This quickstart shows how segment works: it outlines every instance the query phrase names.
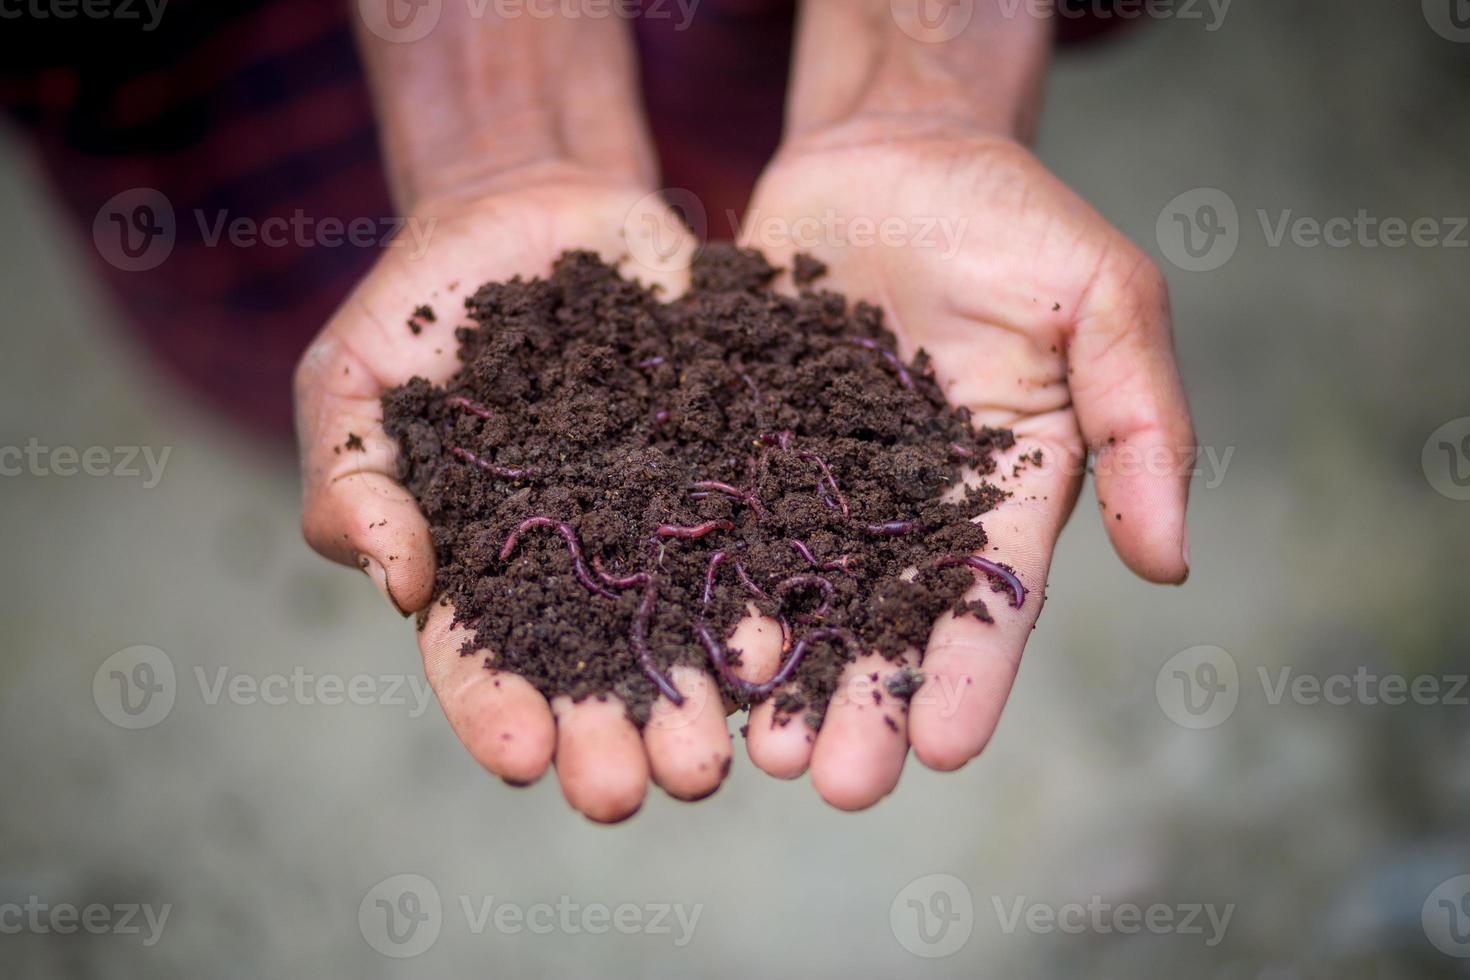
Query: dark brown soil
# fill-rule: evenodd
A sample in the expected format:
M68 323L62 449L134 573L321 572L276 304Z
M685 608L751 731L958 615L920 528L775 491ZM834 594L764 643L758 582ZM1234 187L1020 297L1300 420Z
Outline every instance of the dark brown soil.
M785 622L788 656L807 639L792 691L775 693L782 715L804 713L818 725L843 667L859 648L895 657L910 647L922 650L934 619L948 610L989 619L985 604L962 599L979 573L943 558L976 553L987 540L976 518L1006 495L990 484L958 490L962 465L990 474L993 452L1014 444L1009 431L970 428L967 411L947 405L922 354L902 366L877 308L809 287L826 270L804 256L798 263L799 299L770 292L774 271L759 254L713 245L694 267L691 291L667 304L590 253L564 254L549 278L484 285L465 303L472 325L458 329L462 367L444 388L417 378L383 396L386 432L400 441L399 475L429 517L437 559L436 598L451 603L497 666L523 675L546 695L618 695L641 724L671 664L711 665L712 655L739 658L722 644L750 603ZM732 682L727 672L721 683L732 702L748 703L771 694ZM890 692L906 698L920 680L907 674ZM1021 597L1007 590L992 605Z

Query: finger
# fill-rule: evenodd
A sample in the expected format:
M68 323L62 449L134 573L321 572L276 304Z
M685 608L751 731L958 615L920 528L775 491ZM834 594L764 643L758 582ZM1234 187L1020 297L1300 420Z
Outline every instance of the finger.
M898 671L918 658L912 654L890 661L877 654L864 654L845 668L838 690L829 704L811 759L812 784L822 798L834 807L850 811L868 808L893 791L897 785L908 750L907 705L887 690L886 682Z
M551 701L557 724L555 763L561 787L568 804L592 820L601 823L613 823L626 819L636 813L645 798L649 776L649 764L642 737L627 715L623 702L614 695L588 697L576 704L567 696L558 696Z
M331 334L323 334L306 354L297 372L297 416L304 482L303 533L310 546L332 560L361 568L402 614L422 609L431 600L434 577L433 551L427 523L411 495L392 478L398 447L382 430L378 379L371 376L365 365Z
M462 627L450 627L454 611L442 603L432 609L419 638L426 675L451 726L472 757L490 772L515 785L526 785L538 780L550 764L556 740L555 726L546 699L520 675L486 669L483 652L461 657L461 651L472 633Z
M746 730L747 752L753 763L764 772L781 779L795 779L807 770L816 735L800 716L783 715L778 718L772 697L753 707L748 717ZM776 620L756 614L752 605L751 615L741 621L729 642L730 648L741 650L741 664L734 669L738 677L760 684L774 675L789 652L786 647L790 639ZM790 683L783 690L794 691L796 686Z
M704 671L684 666L675 666L670 672L671 679L684 700L678 707L661 694L644 729L644 742L653 780L670 795L678 799L690 801L701 799L713 793L720 785L731 766L732 746L720 693L714 679Z
M767 700L751 709L748 723L747 746L748 755L755 766L773 777L787 780L794 779L806 772L810 764L817 733L806 721L803 712L789 713L777 713L773 700ZM787 691L796 691L794 685L788 685Z
M1094 468L1097 489L1108 533L1120 557L1137 574L1152 582L1182 583L1188 574L1187 496L1195 448L1189 410L1174 356L1167 289L1157 268L1140 253L1114 253L1100 269L1082 302L1069 350L1072 395L1083 435L1096 453Z
M923 683L910 702L909 735L916 757L931 769L955 770L980 753L994 732L1017 673L1023 651L1044 602L1044 590L1054 545L1078 491L1079 451L1051 441L1043 441L1019 432L1017 445L1000 460L1000 472L1015 473L1015 461L1041 451L1042 466L1025 468L1004 484L1012 495L981 519L989 539L980 556L1009 566L1027 590L1021 608L1013 608L1011 593L993 591L993 582L980 572L965 598L982 600L993 622L985 622L969 614L958 617L946 612L933 626L922 665Z

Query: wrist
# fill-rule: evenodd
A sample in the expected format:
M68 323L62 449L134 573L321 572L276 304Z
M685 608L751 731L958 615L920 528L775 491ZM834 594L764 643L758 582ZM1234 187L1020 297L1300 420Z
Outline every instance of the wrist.
M803 0L784 142L787 146L840 133L845 141L882 141L905 139L997 137L1028 144L1032 138L1053 31L1053 20L1033 3L978 0L941 5L934 0Z
M657 167L636 90L636 70L626 26L615 18L570 20L471 14L474 5L445 4L441 18L427 35L410 43L385 41L366 28L357 33L373 95L388 178L395 203L405 214L424 209L425 203L469 199L500 193L525 184L596 175L601 181L653 186Z

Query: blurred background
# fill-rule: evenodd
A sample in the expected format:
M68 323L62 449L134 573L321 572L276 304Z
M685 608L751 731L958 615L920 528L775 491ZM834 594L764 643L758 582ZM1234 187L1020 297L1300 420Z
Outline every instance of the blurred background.
M742 750L722 791L691 807L652 793L640 816L617 828L596 827L565 807L553 777L518 791L484 775L461 748L424 688L412 631L364 579L310 554L297 533L299 491L290 444L243 431L157 364L102 285L91 233L71 220L19 129L0 132L0 286L10 323L0 364L0 446L94 453L95 475L49 476L11 452L0 485L0 619L0 974L9 977L561 976L1432 977L1470 972L1470 621L1466 615L1470 520L1470 184L1470 8L1462 0L1240 3L1161 18L1059 57L1049 82L1039 155L1161 263L1173 287L1177 342L1203 452L1191 504L1193 574L1183 589L1152 588L1130 577L1108 549L1089 489L1058 549L1043 615L997 738L958 774L933 774L911 760L897 793L869 812L845 816L824 806L804 780L785 785L754 772ZM1380 224L1329 243L1291 230L1363 212ZM49 911L62 904L109 910L67 933ZM1396 246L1385 219L1427 220L1419 237Z

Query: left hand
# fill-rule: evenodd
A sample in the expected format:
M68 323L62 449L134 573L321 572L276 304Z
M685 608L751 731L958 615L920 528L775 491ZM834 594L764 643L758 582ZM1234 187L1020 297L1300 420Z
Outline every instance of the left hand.
M807 251L830 267L813 288L829 288L881 306L906 360L921 346L931 354L937 379L952 403L969 407L977 425L1013 428L1018 441L990 478L1012 495L982 519L991 541L983 554L1013 566L1029 592L1021 609L1014 609L979 576L973 595L988 600L995 623L946 615L935 625L921 664L925 682L905 715L867 677L892 673L900 665L872 654L852 664L816 737L799 717L774 727L770 702L754 710L747 744L754 764L777 777L794 778L810 765L814 787L830 804L847 810L868 807L895 788L909 747L930 768L952 771L979 753L994 732L1042 603L1053 546L1078 497L1088 446L1096 453L1095 471L1102 518L1118 555L1136 574L1155 583L1182 583L1189 572L1185 511L1194 436L1174 358L1166 286L1154 263L1045 169L1027 149L1005 136L951 129L894 138L868 121L810 133L787 146L761 180L749 210L742 240L787 267L793 251ZM1041 465L1021 461L1039 449Z

